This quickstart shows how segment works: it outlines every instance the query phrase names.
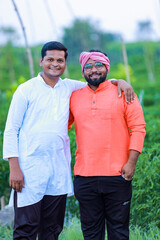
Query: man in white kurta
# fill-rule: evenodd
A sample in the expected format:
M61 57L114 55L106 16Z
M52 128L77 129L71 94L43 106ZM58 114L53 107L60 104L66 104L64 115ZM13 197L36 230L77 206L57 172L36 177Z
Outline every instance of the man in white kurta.
M68 133L69 100L72 92L87 85L83 82L66 79L59 79L54 88L46 84L40 74L38 76L20 85L14 94L9 111L4 136L4 160L14 156L19 158L20 167L23 171L25 186L22 190L22 193L18 193L17 202L17 207L22 207L33 204L41 200L44 195L52 195L73 194L70 164L70 147Z
M15 219L13 235L13 239L29 239L36 240L37 234L40 240L58 239L58 236L62 230L63 226L66 203L66 196L73 193L70 164L70 148L68 132L69 103L72 92L85 86L85 83L67 79L62 80L60 77L63 73L66 66L67 50L60 42L49 42L44 45L41 52L40 66L43 68L43 72L36 77L20 85L17 89L13 96L8 115L4 134L3 157L5 160L9 160L10 170L10 185L13 189L11 194L10 203L12 203L14 198Z
M11 204L14 196L15 221L13 235L13 239L28 239L35 240L38 234L39 240L49 239L56 240L62 230L63 226L66 202L66 195L72 195L72 184L70 164L71 159L68 132L69 103L72 92L86 86L86 83L67 79L62 80L60 77L63 73L66 67L67 49L61 43L53 41L45 44L42 49L40 62L43 72L36 77L20 85L17 89L13 96L9 111L4 134L4 139L3 156L5 160L9 160L10 170L10 185L12 189ZM133 88L126 86L123 80L122 89L126 91L126 95L128 95L127 89L131 90Z

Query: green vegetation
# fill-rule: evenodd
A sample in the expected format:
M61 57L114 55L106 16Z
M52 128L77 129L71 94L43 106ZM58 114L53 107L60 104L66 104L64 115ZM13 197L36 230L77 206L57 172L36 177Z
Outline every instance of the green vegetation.
M145 230L140 228L136 226L135 227L131 226L130 229L130 240L159 240L160 238L160 229L152 225L150 225L148 229L149 230ZM80 226L80 222L77 218L73 218L71 223L68 227L64 227L64 229L60 236L59 240L83 240L83 237L82 232ZM105 239L106 240L107 240L107 234Z
M12 240L13 238L13 230L11 226L0 226L0 239L3 240L1 239L8 240Z
M136 226L135 227L131 226L130 229L130 240L159 240L160 238L160 229L153 225L150 225L148 229L146 230L140 228ZM64 229L60 235L59 240L83 240L83 237L80 225L80 221L76 218L74 217L70 223L70 225L69 226L65 226ZM4 226L3 228L1 225L0 230L0 239L3 240L12 240L12 229L13 228ZM105 239L106 240L107 240L107 235Z
M154 226L149 226L148 230L145 230L140 228L136 226L135 227L131 226L130 229L130 240L159 240L160 238L160 229ZM59 240L83 240L83 237L80 225L80 221L76 218L73 218L71 223L68 227L64 227L64 229L60 236ZM106 240L107 240L107 234L105 239Z

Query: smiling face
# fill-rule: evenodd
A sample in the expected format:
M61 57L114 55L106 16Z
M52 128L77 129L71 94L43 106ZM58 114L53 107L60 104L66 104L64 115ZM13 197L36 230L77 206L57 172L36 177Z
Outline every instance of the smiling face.
M100 64L100 63L91 59L89 59L86 63L84 67L83 75L90 86L93 86L98 87L100 83L104 82L106 80L107 72L106 66L104 64Z
M66 67L65 52L61 50L48 50L47 49L46 54L42 60L42 57L40 61L40 65L43 69L43 71L42 75L45 81L58 81L59 78L63 73Z

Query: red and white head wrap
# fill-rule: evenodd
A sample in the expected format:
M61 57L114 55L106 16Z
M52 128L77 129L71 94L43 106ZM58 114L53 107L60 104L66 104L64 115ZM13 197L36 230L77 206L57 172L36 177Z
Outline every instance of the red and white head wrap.
M82 69L83 72L84 68L84 67L86 63L89 60L87 59L91 59L95 61L101 62L106 66L107 72L108 74L110 66L109 62L109 58L102 53L100 52L82 52L80 55L80 62Z

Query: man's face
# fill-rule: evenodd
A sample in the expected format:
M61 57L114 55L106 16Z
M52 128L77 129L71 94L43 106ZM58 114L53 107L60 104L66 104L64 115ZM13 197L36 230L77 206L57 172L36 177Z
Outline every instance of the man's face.
M86 81L91 85L96 86L100 86L98 85L106 80L107 73L107 70L104 64L101 63L97 61L95 61L91 59L89 59L86 63L84 67L83 77L85 77Z
M59 79L59 78L63 73L66 67L65 52L60 50L47 50L46 55L43 59L41 57L40 64L40 65L43 69L43 73L47 78L54 79Z

